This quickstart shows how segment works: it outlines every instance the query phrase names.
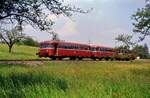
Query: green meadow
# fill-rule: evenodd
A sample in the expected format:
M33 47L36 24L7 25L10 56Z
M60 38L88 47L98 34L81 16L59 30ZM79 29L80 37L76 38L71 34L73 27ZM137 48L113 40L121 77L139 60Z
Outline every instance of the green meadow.
M38 51L38 48L29 46L19 45L14 45L14 47L12 49L12 53L9 53L8 50L8 46L5 44L0 44L0 60L17 60L15 59L19 60L32 59L40 59L38 58L40 57L36 56L36 52Z
M150 98L150 61L145 61L122 62L109 62L102 61L104 62L100 62L92 61L94 62L86 61L68 61L60 62L62 61L48 62L41 65L33 65L35 66L27 65L14 65L0 64L0 98Z

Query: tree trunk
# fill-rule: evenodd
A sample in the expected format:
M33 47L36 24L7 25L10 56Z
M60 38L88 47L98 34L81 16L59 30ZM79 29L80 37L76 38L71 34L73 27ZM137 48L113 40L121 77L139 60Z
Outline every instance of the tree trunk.
M10 54L12 50L12 46L9 46L9 52Z

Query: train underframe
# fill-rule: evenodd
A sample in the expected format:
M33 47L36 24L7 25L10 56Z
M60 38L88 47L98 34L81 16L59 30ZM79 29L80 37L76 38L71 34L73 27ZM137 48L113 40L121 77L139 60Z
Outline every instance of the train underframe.
M49 58L52 60L61 60L65 59L72 60L91 60L98 61L96 60L103 61L103 60L106 61L128 61L133 60L135 59L127 58L121 58L107 57L87 57L73 56L50 56Z

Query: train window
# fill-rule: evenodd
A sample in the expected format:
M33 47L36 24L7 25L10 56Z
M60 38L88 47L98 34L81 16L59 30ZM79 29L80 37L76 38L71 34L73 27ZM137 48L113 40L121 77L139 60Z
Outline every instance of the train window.
M91 51L96 51L96 48L91 48Z
M68 46L64 46L65 49L68 49Z
M78 47L77 46L69 45L59 45L58 48L71 49L78 49Z
M63 48L60 44L58 47L59 48Z
M79 46L75 46L75 49L80 49Z
M99 51L101 51L101 48L99 48Z
M106 52L107 51L106 48L103 48L103 51Z
M99 51L107 52L111 52L112 50L113 49L105 48L100 48Z
M76 46L74 46L74 49L78 49L78 47Z
M80 49L85 50L85 47L81 47L73 45L59 45L58 48L69 49L76 49L76 50ZM87 47L87 49L88 49L88 48Z
M102 47L101 49L100 47L100 51L103 51Z
M42 44L41 43L40 48L54 48L54 46L50 44Z
M105 51L105 48L100 48L100 51Z
M59 45L58 48L65 48L65 46L63 45Z
M104 48L103 51L110 52L114 51L113 50L108 48Z

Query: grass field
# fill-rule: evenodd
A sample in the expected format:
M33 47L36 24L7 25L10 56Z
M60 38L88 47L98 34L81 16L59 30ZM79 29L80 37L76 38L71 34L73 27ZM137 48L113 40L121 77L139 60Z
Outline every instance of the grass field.
M49 62L42 65L37 66L21 65L9 65L1 64L0 67L0 98L150 98L150 61L145 61L123 62L87 62L89 61L75 62L68 61L64 62Z
M8 50L8 46L4 44L0 44L0 60L11 60L9 59L13 60L16 59L20 60L27 59L39 59L37 55L36 57L36 51L37 53L38 49L39 48L26 46L20 45L14 45L14 47L12 49L12 53L9 53Z

